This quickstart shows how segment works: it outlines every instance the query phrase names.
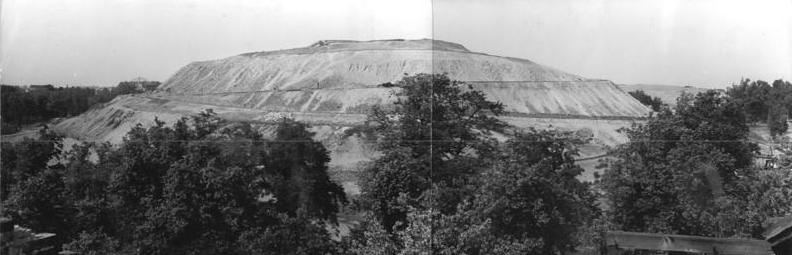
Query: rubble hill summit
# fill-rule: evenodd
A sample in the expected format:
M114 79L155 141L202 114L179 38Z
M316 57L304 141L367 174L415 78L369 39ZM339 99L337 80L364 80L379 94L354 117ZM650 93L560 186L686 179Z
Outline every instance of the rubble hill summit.
M275 51L247 53L219 60L195 62L184 67L163 84L162 88L174 92L201 92L206 93L221 92L269 90L278 89L283 90L309 88L354 88L375 86L382 83L398 80L403 74L426 73L447 73L456 79L474 81L582 80L577 76L568 74L521 59L497 57L469 51L462 45L441 41L424 39L420 40L343 41L337 40L320 41L308 47Z
M447 73L451 79L469 82L495 100L503 102L509 112L538 115L614 116L641 117L648 113L647 109L609 81L588 79L551 68L523 59L495 56L470 51L460 44L435 40L387 40L365 41L329 40L318 42L304 48L248 53L217 60L194 62L183 67L160 87L161 91L171 95L202 96L208 102L221 102L227 105L272 111L309 112L361 113L371 105L387 103L381 84L398 81L406 74L429 73Z

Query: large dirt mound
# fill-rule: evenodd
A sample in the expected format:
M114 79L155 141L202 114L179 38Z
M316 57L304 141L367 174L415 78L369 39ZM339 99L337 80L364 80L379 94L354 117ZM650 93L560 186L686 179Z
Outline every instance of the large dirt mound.
M234 121L248 121L258 124L264 132L271 129L273 121L284 116L309 123L331 152L332 166L342 170L354 170L377 155L360 138L343 136L345 129L364 123L368 110L375 105L388 105L394 101L393 92L399 88L382 86L399 80L406 75L421 73L447 73L451 79L467 82L472 89L483 91L491 100L503 102L508 113L503 119L518 127L551 128L580 131L594 138L591 149L583 153L588 156L600 153L602 147L622 143L625 138L615 130L645 116L651 111L610 81L588 79L537 64L528 60L496 56L473 52L458 44L431 40L385 40L381 41L320 41L308 47L287 50L247 53L223 59L191 63L179 70L154 93L119 97L103 106L59 123L55 129L81 140L120 142L125 133L136 124L152 125L155 117L170 124L179 118L211 108L222 117Z
M403 41L399 40L358 42L352 41L321 41L305 48L266 52L248 53L219 60L195 62L184 67L162 85L161 89L176 93L209 93L243 91L279 90L314 88L342 88L371 87L379 84L398 80L405 74L446 72L455 79L472 81L557 81L579 80L583 78L539 65L526 60L493 56L471 52L460 45L441 41L423 40Z
M646 108L609 81L587 79L537 64L528 60L495 56L472 52L459 44L429 40L388 40L384 41L321 41L305 48L266 52L249 53L218 60L191 63L180 70L159 88L165 94L210 103L221 103L234 106L271 111L363 114L372 105L389 103L390 89L380 87L385 83L399 81L405 74L430 73L447 73L452 79L470 82L478 90L482 90L494 100L502 101L510 112L533 115L571 115L591 117L643 117L649 112Z

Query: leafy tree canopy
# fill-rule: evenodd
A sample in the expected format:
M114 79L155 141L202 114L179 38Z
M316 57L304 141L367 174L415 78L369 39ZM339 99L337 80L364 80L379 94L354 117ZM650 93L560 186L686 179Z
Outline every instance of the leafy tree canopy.
M327 174L327 150L312 139L306 125L290 120L283 120L278 126L274 140L266 140L248 123L227 123L209 110L196 116L181 119L170 128L160 121L148 129L138 125L129 132L120 146L115 148L107 144L78 145L58 164L42 166L40 158L52 157L51 149L61 144L57 138L13 145L9 152L4 148L4 165L13 165L10 175L21 176L3 187L11 190L3 213L38 231L50 231L64 237L77 237L67 246L88 253L185 254L281 254L288 253L311 254L332 252L336 247L324 226L335 224L335 214L346 199L341 187L331 181ZM36 158L26 158L23 153L37 148L39 154L28 154Z
M411 254L420 253L443 254L555 254L574 250L580 243L578 236L586 226L590 226L599 214L599 210L595 205L595 195L587 183L580 182L576 177L582 172L582 168L574 164L575 148L581 141L570 138L572 134L547 131L528 130L514 134L512 138L496 147L497 157L484 159L487 166L469 186L470 190L453 212L447 213L431 208L419 208L399 202L408 198L404 192L392 204L403 206L406 212L404 221L397 222L400 227L389 234L375 218L366 221L345 240L351 254Z
M613 151L614 159L606 161L607 168L600 184L612 209L609 213L610 220L619 229L629 231L671 233L722 237L735 236L748 236L759 237L762 221L765 217L778 216L779 211L770 211L766 204L775 202L753 200L752 196L775 196L784 187L762 186L758 183L770 181L763 178L767 175L753 168L751 155L758 147L747 141L748 130L742 108L729 97L712 90L695 96L685 95L680 99L674 112L667 110L649 119L645 124L635 125L626 131L630 142L619 146ZM755 203L764 204L759 209L743 207ZM746 191L750 187L763 190Z
M575 179L583 170L574 164L575 149L582 141L571 139L572 134L538 130L515 131L494 117L504 111L501 104L487 101L483 94L441 75L420 75L406 77L397 84L399 100L393 109L376 108L369 117L370 127L383 154L364 173L361 199L371 212L369 219L352 233L345 243L350 253L363 254L408 254L421 253L444 254L545 254L572 250L578 243L574 237L597 213L589 186ZM496 133L508 137L505 143L492 138Z
M491 149L493 140L486 136L494 131L499 131L506 127L504 123L493 116L503 112L502 104L488 101L483 93L456 81L451 81L445 74L420 74L406 77L394 85L399 87L396 95L398 99L392 109L374 108L369 117L369 127L376 136L377 147L384 153L365 173L361 182L364 201L375 214L382 225L390 230L397 221L404 221L407 211L396 202L400 194L407 194L414 206L432 207L445 212L452 211L466 192L464 188L472 177L481 170L482 163L473 156L488 153Z

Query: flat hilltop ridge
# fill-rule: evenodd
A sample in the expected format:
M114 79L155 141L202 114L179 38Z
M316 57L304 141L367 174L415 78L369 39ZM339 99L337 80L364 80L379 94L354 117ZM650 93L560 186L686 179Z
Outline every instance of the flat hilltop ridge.
M447 51L470 52L467 48L460 44L440 40L424 39L413 40L397 39L390 39L386 40L373 40L367 41L345 40L320 40L306 47L269 51L265 51L244 53L237 56L258 57L271 55L288 54L310 54L328 52L351 51L382 50L432 50Z

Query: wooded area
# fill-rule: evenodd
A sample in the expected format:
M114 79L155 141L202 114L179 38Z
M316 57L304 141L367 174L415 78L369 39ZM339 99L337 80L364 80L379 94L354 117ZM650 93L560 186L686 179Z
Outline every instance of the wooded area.
M4 85L0 85L1 104L0 115L2 119L2 135L17 132L22 125L47 121L54 118L75 116L98 104L107 102L119 95L138 93L154 90L161 83L154 81L125 81L120 83L115 87L57 87L50 85L32 85L27 87Z

